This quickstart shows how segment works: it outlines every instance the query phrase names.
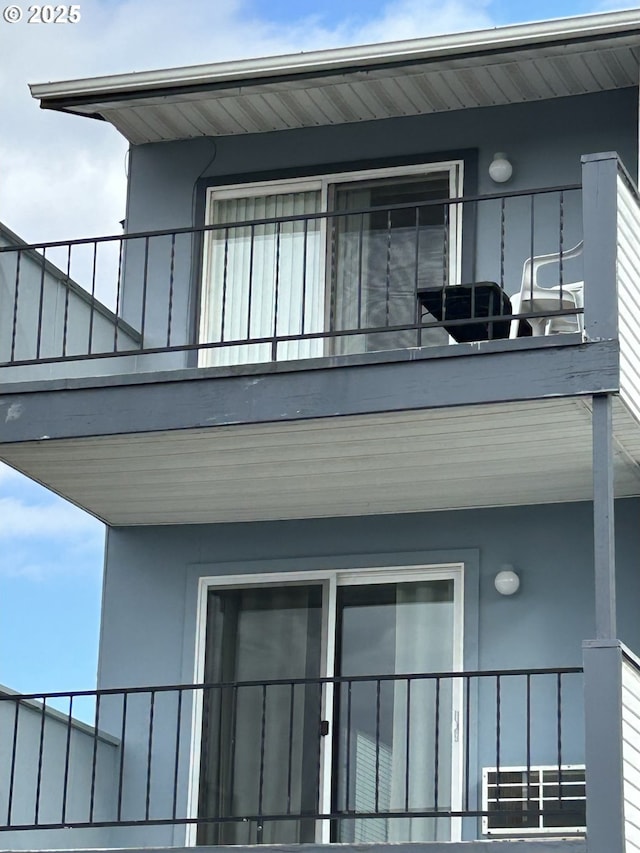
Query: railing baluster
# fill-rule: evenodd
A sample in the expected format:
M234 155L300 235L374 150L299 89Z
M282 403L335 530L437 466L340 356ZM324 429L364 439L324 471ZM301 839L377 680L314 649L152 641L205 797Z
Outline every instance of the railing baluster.
M145 820L149 820L150 810L151 786L151 777L152 757L153 745L154 723L155 700L156 694L155 690L151 690L150 695L150 708L147 755L147 771L146 780L145 803Z
M347 725L346 738L345 787L345 799L344 809L347 813L350 808L350 774L351 752L351 726L352 704L352 694L353 682L350 680L347 681Z
M531 676L528 672L526 676L526 761L527 783L527 809L530 810L531 798Z
M40 800L42 781L42 774L44 751L44 739L46 716L46 697L43 697L41 709L41 717L40 732L38 752L38 763L35 802L35 816L34 823L37 827L39 821Z
M440 676L436 677L435 718L434 769L434 810L437 811L439 804L439 750L440 728L440 703L441 681Z
M267 684L262 684L262 691L261 729L260 738L260 757L259 780L258 815L259 819L256 828L256 833L258 842L262 841L263 824L262 822L263 808L264 777L265 763L266 727Z
M18 307L20 280L20 271L22 252L18 249L16 263L16 271L14 287L13 315L12 322L12 330L10 356L10 362L15 361L18 312Z
M144 245L143 278L141 313L140 342L140 348L144 350L144 343L147 305L148 277L150 237L146 235Z
M505 252L506 248L505 244L506 234L506 200L504 196L500 200L500 286L501 290L504 290L505 278Z
M390 297L391 275L392 236L392 217L391 210L387 210L387 244L386 261L385 284L385 326L390 326Z
M254 255L255 237L255 225L251 225L250 234L250 245L249 268L248 284L247 307L247 340L250 340L251 336L251 320L253 284Z
M176 820L179 773L180 750L181 738L183 689L178 689L177 694L176 727L176 737L173 782L173 793L172 816L174 821Z
M63 792L61 816L61 823L65 825L66 819L68 788L70 765L70 758L71 738L73 718L73 695L69 695L69 707L67 719L66 744L65 749L64 774L63 779Z
M222 298L222 302L220 314L220 341L225 342L226 299L227 297L228 275L229 238L229 227L227 226L224 232L224 244L223 267Z
M277 353L278 319L279 297L280 275L280 242L281 234L280 221L276 225L276 239L275 262L274 300L273 305L273 335L271 351L271 361L277 361Z
M534 265L533 260L535 256L534 248L535 238L535 198L534 194L530 194L530 238L529 257L531 258L530 273L530 292L531 310L533 310Z
M40 359L41 349L42 328L43 320L44 296L45 273L46 267L46 247L44 247L42 255L39 296L38 315L36 351L36 359Z
M124 768L126 745L126 729L127 711L128 693L124 692L123 699L120 744L120 755L118 779L117 812L117 821L120 822L122 818L122 804L123 790Z
M115 319L114 326L113 350L114 354L118 352L118 333L121 304L122 272L124 249L124 242L121 236L119 240L118 263L116 289Z
M564 307L563 306L564 266L564 195L562 190L560 190L559 195L559 280L560 308Z
M68 243L67 264L65 284L64 315L63 328L62 356L66 358L67 352L67 337L68 331L69 309L70 276L71 266L71 256L72 244Z
M471 686L471 678L467 674L464 679L465 689L465 737L464 758L465 794L463 804L463 808L469 812L470 807L470 736L471 729L470 722L470 712L471 706L470 702Z
M230 759L231 765L230 772L229 795L232 800L234 795L234 786L235 768L236 756L237 734L237 719L238 697L238 686L234 684L232 698L232 709L231 732L231 755Z
M557 683L556 687L557 735L557 752L558 774L558 798L559 808L562 808L562 719L562 674L558 672L556 675Z
M303 247L302 270L301 312L301 334L305 335L305 330L307 290L307 261L308 245L308 221L306 218L303 223Z
M376 681L376 738L375 761L375 812L379 813L379 787L380 765L380 728L381 688L381 682L379 678Z
M447 287L450 284L455 283L450 281L450 260L449 256L450 246L450 228L451 216L450 203L445 202L443 206L443 287ZM476 315L472 311L472 317Z
M90 314L89 326L88 345L88 354L92 354L92 347L94 326L95 306L96 274L97 276L97 242L94 241L93 246L92 268L91 279L91 291Z
M9 782L7 813L7 826L11 826L12 809L15 779L17 752L19 717L20 701L17 697L14 704L15 709L14 716L11 756L11 764Z
M362 329L362 314L363 292L363 262L364 240L364 220L365 214L361 214L360 219L359 234L358 257L357 309L357 329Z
M289 709L288 736L288 751L287 774L287 792L286 799L287 803L286 812L287 815L291 815L292 776L293 758L293 742L295 686L292 682L290 686Z
M170 265L168 304L167 345L168 348L171 344L172 317L173 309L174 283L175 259L175 255L176 235L174 232L171 236Z
M496 675L496 768L497 790L497 796L498 804L500 807L501 796L500 763L501 729L501 682L500 675Z
M410 794L410 741L411 719L410 707L411 705L411 686L412 682L410 677L406 678L406 711L405 726L406 726L405 739L405 811L409 812Z
M90 802L89 817L89 823L93 823L95 801L97 757L99 730L100 706L100 692L96 696L95 725L93 735L92 763L91 770Z

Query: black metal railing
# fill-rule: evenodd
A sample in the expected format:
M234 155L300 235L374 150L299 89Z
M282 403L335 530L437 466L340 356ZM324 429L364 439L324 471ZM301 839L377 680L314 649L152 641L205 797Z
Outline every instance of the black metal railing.
M571 283L580 278L570 251L583 233L579 184L531 191L435 200L326 212L318 211L224 222L215 225L38 244L0 245L0 280L4 281L3 309L0 313L0 365L14 365L140 355L174 354L173 366L232 364L304 358L514 336L533 332L545 334L552 318L578 318L583 309L572 297ZM524 260L553 252L558 258L543 287L551 289L544 304L525 299Z
M177 685L38 695L0 694L0 819L2 831L91 827L192 825L200 843L298 842L311 840L372 841L443 838L457 819L487 819L490 826L525 831L544 817L550 826L578 829L584 822L584 792L575 787L571 767L583 761L581 668L284 679L200 685ZM489 773L490 796L483 797L483 767ZM544 792L539 767L549 770ZM77 721L79 710L91 723Z

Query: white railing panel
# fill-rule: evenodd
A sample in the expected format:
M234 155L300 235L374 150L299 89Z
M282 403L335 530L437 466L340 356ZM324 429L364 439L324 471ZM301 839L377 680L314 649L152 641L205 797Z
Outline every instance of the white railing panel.
M623 775L625 833L626 852L640 850L640 752L637 747L638 741L638 711L640 704L640 668L635 660L625 654L623 658L622 673L622 729Z
M640 232L640 200L624 175L619 174L617 187L618 203L617 287L618 291L618 314L620 353L620 393L623 400L635 416L640 420L640 290L637 283L640 279L640 253L638 249L638 236Z

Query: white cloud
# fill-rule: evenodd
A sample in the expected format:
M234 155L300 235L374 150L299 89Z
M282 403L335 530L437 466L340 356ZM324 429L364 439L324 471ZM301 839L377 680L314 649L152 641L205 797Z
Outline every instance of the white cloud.
M0 462L0 485L2 487L23 481L25 479L23 475L6 464Z
M192 0L178 4L173 0L130 0L120 3L93 1L82 5L82 19L78 24L52 25L3 24L0 28L0 125L3 129L0 145L0 219L29 241L62 239L118 232L125 206L125 142L110 125L84 118L41 111L28 92L27 83L200 63L410 37L449 30L491 26L487 0L398 0L373 10L366 23L346 17L331 27L312 15L277 24L260 17L240 0L213 3L209 0Z
M12 496L0 498L0 540L9 540L62 539L70 541L102 536L103 527L101 523L86 513L59 499L53 499L49 502L34 504Z

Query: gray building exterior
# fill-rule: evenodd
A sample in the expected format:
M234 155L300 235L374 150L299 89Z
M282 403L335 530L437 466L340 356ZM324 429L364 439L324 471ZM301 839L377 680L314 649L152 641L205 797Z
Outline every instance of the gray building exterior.
M624 852L640 849L640 576L638 569L640 475L638 103L640 13L631 11L382 46L33 87L43 107L107 119L132 143L125 234L52 246L27 246L9 231L0 231L0 458L105 521L107 532L98 678L92 728L73 721L76 697L0 694L0 819L5 849L311 845L418 845L426 851L475 851L509 840L509 850ZM496 152L505 152L514 172L504 184L489 177ZM111 310L94 297L110 275L114 286ZM499 594L495 575L520 580L515 595Z

